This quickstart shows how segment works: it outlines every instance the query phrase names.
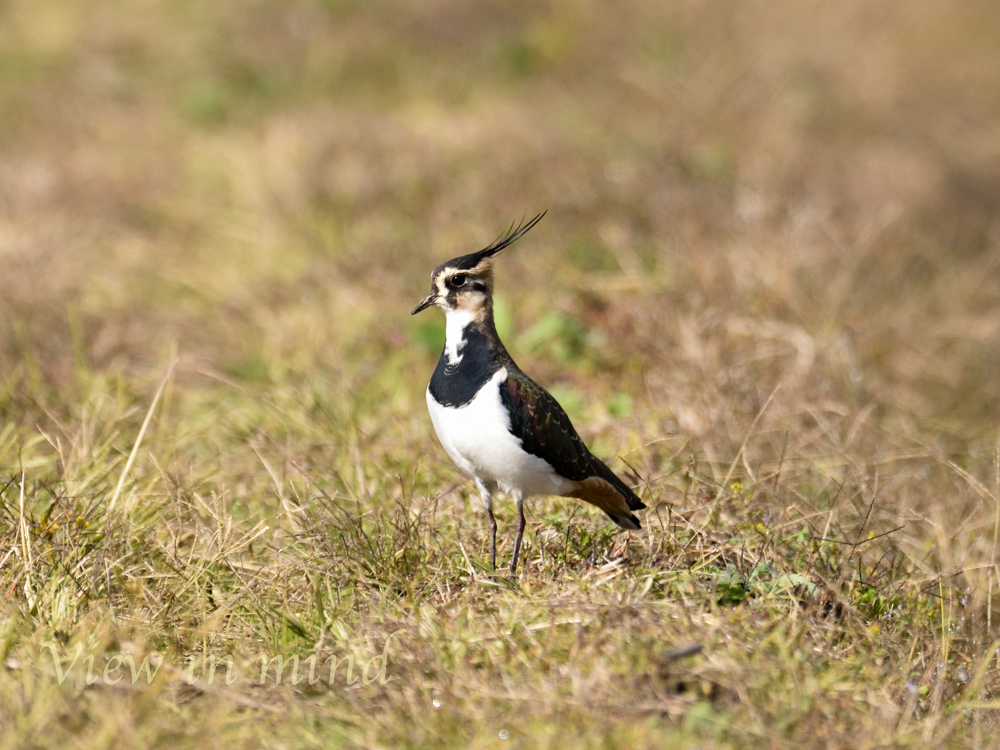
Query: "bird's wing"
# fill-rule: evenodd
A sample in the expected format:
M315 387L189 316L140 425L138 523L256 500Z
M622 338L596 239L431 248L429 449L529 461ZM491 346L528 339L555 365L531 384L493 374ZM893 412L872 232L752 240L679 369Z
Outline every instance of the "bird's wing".
M522 373L508 369L508 377L500 386L501 398L509 414L512 434L521 441L523 450L548 462L559 475L574 481L600 480L601 485L610 485L621 497L628 509L637 510L646 507L632 490L609 468L592 454L577 433L565 411L547 391ZM593 503L606 510L603 503ZM590 498L576 495L586 500Z
M510 416L510 428L512 435L520 440L525 451L546 461L562 476L573 481L581 481L593 476L592 455L577 433L565 412L555 399L544 389L522 373L512 372L508 369L508 377L500 385L500 396Z

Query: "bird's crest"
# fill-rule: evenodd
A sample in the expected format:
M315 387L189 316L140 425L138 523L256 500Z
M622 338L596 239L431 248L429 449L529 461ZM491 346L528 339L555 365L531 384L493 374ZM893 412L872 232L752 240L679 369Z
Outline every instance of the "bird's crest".
M547 212L542 212L526 223L522 220L516 226L512 223L510 227L489 245L480 251L453 259L439 267L460 270L470 270L477 267L482 261L495 256L522 237L542 219Z

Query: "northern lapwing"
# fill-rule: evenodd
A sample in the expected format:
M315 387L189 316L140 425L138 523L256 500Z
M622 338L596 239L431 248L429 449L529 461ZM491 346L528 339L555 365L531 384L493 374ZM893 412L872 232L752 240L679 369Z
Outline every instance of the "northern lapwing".
M621 529L640 530L640 522L633 512L646 507L637 495L609 468L589 451L557 401L519 369L499 338L494 321L493 298L493 259L537 224L544 214L512 228L483 250L449 260L433 270L431 292L412 310L413 315L435 304L446 314L446 338L442 354L425 393L429 412L438 437L449 457L475 482L488 515L491 538L491 566L496 567L496 522L493 512L493 495L500 489L516 502L518 517L510 573L515 575L525 523L524 498L539 495L575 497L602 509Z

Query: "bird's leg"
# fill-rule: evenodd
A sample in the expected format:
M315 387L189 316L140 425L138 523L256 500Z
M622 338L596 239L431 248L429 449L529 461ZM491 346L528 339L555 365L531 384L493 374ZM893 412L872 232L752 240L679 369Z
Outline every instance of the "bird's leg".
M491 537L491 568L494 572L496 569L496 542L497 524L491 507L488 511L489 524Z
M496 568L496 541L497 523L493 514L492 494L490 488L483 482L477 479L476 483L479 490L484 507L487 513L491 538L491 567L495 572Z
M524 496L523 493L517 493L515 500L517 507L518 515L516 525L516 534L510 572L511 576L516 575L517 563L523 534L526 524L523 509Z

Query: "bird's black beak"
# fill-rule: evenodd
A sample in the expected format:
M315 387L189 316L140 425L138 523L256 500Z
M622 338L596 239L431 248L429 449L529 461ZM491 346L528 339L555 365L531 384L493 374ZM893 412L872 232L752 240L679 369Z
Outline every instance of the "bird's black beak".
M432 293L427 296L412 310L411 315L415 315L435 303L437 299L436 293Z

